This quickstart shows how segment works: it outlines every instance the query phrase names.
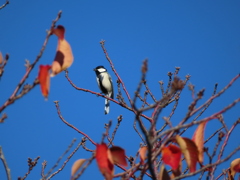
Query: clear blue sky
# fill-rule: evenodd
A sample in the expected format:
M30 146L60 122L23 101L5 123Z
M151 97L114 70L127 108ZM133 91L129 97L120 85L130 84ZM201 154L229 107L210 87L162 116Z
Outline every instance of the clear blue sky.
M99 43L102 39L106 40L106 47L115 67L125 84L132 97L140 77L140 70L143 59L149 58L149 71L147 75L148 85L157 98L161 98L161 94L158 81L162 80L167 83L167 73L177 66L181 67L179 75L182 79L188 74L192 75L190 81L198 89L206 88L205 96L201 103L211 96L215 82L219 83L218 91L225 86L230 80L240 72L240 1L186 1L146 1L142 0L136 1L100 1L96 0L92 1L33 1L29 0L19 1L10 0L10 4L0 11L0 51L4 54L9 52L10 58L0 83L0 107L11 94L25 72L24 62L26 58L32 63L39 52L52 21L62 9L62 16L58 23L66 27L66 38L71 45L75 60L69 71L69 76L77 86L99 92L93 70L97 65L104 65L109 71L114 81L115 93L117 90L116 79L103 53ZM59 100L62 114L66 120L87 134L96 142L100 142L105 124L112 118L114 127L117 121L117 117L122 114L124 118L115 138L115 144L124 148L128 156L134 156L139 147L140 139L132 128L133 120L133 114L111 102L110 115L104 115L104 99L91 94L74 90L62 73L51 79L50 99L46 102L41 94L39 86L35 88L27 95L3 111L9 116L4 124L0 124L0 142L12 174L13 179L23 175L28 171L27 157L35 158L40 155L39 163L31 173L28 179L40 179L41 164L45 159L48 163L47 170L54 165L58 157L62 155L73 138L77 138L79 143L82 136L62 123L57 114L53 101ZM240 81L238 80L225 94L216 100L202 117L206 117L220 110L240 96ZM186 88L183 92L178 109L172 118L173 124L177 124L185 115L192 99L190 91ZM51 64L55 54L57 38L52 36L42 57L37 67L41 64ZM80 148L63 171L52 179L69 179L71 164L79 158L89 158L91 154ZM229 128L240 117L239 104L223 115ZM84 174L83 179L103 179L94 161ZM234 138L230 139L229 146L224 153L224 157L240 144L236 137L239 137L239 126L233 133ZM206 138L221 126L216 120L207 125ZM240 156L239 151L232 159L218 168L216 174L220 173L223 168L228 168L230 161ZM28 79L27 83L32 83L38 72L38 68L35 68ZM0 164L0 179L6 179L2 164ZM170 109L163 110L161 117L169 115ZM183 136L191 137L195 127ZM96 149L89 141L86 146L91 149ZM164 124L160 118L158 126ZM1 0L0 4L4 4L5 0Z

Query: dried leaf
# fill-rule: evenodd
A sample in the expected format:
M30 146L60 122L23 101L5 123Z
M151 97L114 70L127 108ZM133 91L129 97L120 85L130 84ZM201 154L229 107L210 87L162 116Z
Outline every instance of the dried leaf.
M96 160L100 171L106 179L107 180L112 180L114 171L114 166L110 160L109 161L108 154L108 148L106 144L104 143L100 144L97 144L96 153Z
M179 166L181 158L181 149L178 147L174 145L170 144L169 146L165 147L162 148L162 158L164 163L170 166L173 170L177 170Z
M195 131L193 136L192 139L195 143L198 149L199 155L198 154L198 159L200 163L203 163L204 147L204 133L207 122L207 121L200 123Z
M140 161L141 164L144 164L145 159L147 158L146 154L148 149L147 146L144 146L139 149Z
M165 166L162 164L160 168L160 171L158 175L157 180L170 180L171 179L166 169L165 170Z
M72 167L71 172L71 173L72 178L75 174L80 168L86 160L87 159L80 159L76 161L75 161Z
M51 66L49 65L40 65L39 67L39 71L38 78L40 85L42 93L42 94L45 98L46 100L47 98L49 93L50 85L50 78L49 69L51 69Z
M111 158L113 163L122 165L123 166L127 166L127 162L125 156L125 150L120 147L116 146L114 146L109 149L109 150L111 154L111 157L109 159Z
M190 170L190 172L195 172L196 170L196 165L198 161L198 150L196 145L192 140L187 138L183 138L178 135L175 138L186 160L188 166Z
M73 62L74 57L73 56L70 44L68 43L64 37L65 31L65 30L64 26L60 25L58 25L54 30L53 28L52 33L56 35L58 38L58 44L56 52L55 58L52 64L52 70L51 77L52 77L65 70L71 66Z
M234 179L235 174L238 172L240 172L240 158L238 158L236 159L231 162L230 169L232 178Z

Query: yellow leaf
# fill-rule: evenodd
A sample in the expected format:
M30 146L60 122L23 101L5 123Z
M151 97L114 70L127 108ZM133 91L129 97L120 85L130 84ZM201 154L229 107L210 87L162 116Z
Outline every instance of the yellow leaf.
M165 166L162 164L160 168L160 171L158 175L157 180L170 180L171 179L166 169L165 170Z
M76 161L75 161L72 167L71 172L71 176L74 176L75 174L80 168L86 160L84 159L80 159Z
M231 174L232 178L234 178L235 174L238 172L240 172L240 158L238 158L232 161L230 166Z
M199 152L198 159L200 163L203 163L204 147L204 132L207 122L207 121L200 123L195 131L193 136L192 139L195 143L197 147Z
M187 138L183 138L178 135L175 138L186 160L188 166L190 170L190 172L195 172L196 170L196 165L198 161L198 150L196 145L192 140Z
M140 161L141 159L140 163L143 164L144 164L144 162L147 157L146 158L146 153L148 149L147 146L144 146L139 149Z

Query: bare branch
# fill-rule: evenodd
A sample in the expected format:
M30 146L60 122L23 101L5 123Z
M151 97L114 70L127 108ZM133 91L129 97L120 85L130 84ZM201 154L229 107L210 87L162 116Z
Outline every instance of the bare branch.
M79 130L74 126L66 121L61 114L60 108L59 105L59 101L54 101L57 111L57 112L59 116L59 117L63 122L64 123L68 126L72 128L79 133L86 137L92 144L96 145L96 143L86 134Z
M27 90L23 90L18 96L17 94L21 88L22 86L25 82L32 70L36 64L40 59L42 56L47 44L49 39L51 35L51 32L49 31L47 31L47 34L44 42L41 49L34 62L27 68L26 73L25 73L17 86L10 97L0 108L0 114L8 105L12 104L18 99L24 95L32 89L37 84L33 83L33 86ZM54 28L54 27L56 23L59 19L61 15L62 12L60 10L56 18L52 23L50 29Z
M0 5L0 10L7 6L10 2L8 1L10 0L6 0L6 1L1 7Z
M6 161L1 145L0 147L0 158L4 166L5 172L6 170L7 178L9 180L11 180L11 175L10 170L7 164L7 161Z
M105 41L103 40L101 41L100 42L101 46L106 58L109 62L112 69L119 81L122 85L124 92L125 92L130 103L131 105L132 103L132 101L128 92L121 78L114 67L113 63L112 62L112 61L108 55L107 51L104 45L105 43Z
M23 178L19 177L18 176L18 180L23 180L27 178L27 177L33 169L37 164L38 161L40 157L39 156L32 161L32 159L30 158L28 158L28 163L29 169L27 173L25 174Z
M54 166L46 173L45 177L48 177L52 172L58 165L62 159L70 150L76 141L76 139L74 138L71 143L66 150L58 159Z
M46 180L50 180L50 179L61 171L63 170L63 169L72 157L77 151L79 149L83 142L81 141L74 150L67 158L61 167L55 172L49 176Z

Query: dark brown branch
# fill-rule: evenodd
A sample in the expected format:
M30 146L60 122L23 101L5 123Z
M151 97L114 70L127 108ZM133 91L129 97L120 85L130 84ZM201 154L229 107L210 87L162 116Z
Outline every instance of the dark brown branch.
M219 120L222 124L225 129L226 133L227 132L229 131L227 126L225 122L222 114L221 113L218 117Z
M117 98L120 103L125 105L126 106L127 106L123 96L122 95L120 84L121 86L121 84L119 80L117 80L118 93L116 98Z
M213 133L209 138L204 141L204 145L205 144L213 137L225 127L222 127L220 128Z
M171 86L172 78L172 73L171 72L167 72L169 73L167 74L169 78L167 88L165 93L163 94L167 94L169 91Z
M112 136L110 141L108 145L109 146L113 141L115 137L117 131L123 118L121 114L119 117L118 115L118 119L117 117L118 120L117 124L112 134Z
M156 99L150 90L145 80L144 84L147 91L148 92L155 103L158 101Z
M9 59L9 54L7 54L5 55L5 58L1 66L1 63L0 63L0 80L3 75L4 72L4 69L7 64L7 63ZM1 58L1 54L0 54L0 58ZM0 52L1 53L1 52Z
M5 112L0 119L0 123L3 123L7 117L7 114Z
M33 169L37 164L38 161L40 157L39 156L32 161L32 159L30 158L28 158L28 163L29 169L27 173L25 174L23 178L19 177L18 176L18 180L23 180L27 178L27 177Z
M137 120L135 118L134 123L134 125L133 126L135 130L141 139L144 143L145 145L146 143L144 139L138 130L136 126Z
M0 147L0 158L4 166L5 172L6 170L7 179L10 180L11 180L11 175L10 170L7 164L7 161L6 161L1 145Z
M6 0L6 1L1 7L0 5L0 10L7 6L10 2L8 1L10 0Z
M163 81L159 81L161 93L162 93L162 97L163 97L165 93L163 84L165 83Z
M144 93L144 98L142 98L140 94L136 94L137 97L143 102L141 108L144 108L146 104L147 105L149 106L149 103L145 100L147 100L147 96L148 92L146 90Z

